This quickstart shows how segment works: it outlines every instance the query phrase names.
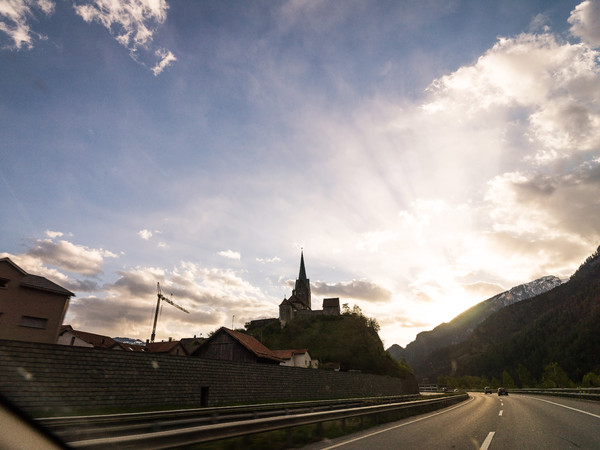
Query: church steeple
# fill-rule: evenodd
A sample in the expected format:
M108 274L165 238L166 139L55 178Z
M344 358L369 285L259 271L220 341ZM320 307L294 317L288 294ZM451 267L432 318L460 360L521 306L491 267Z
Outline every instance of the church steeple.
M306 273L303 256L303 250L301 253L300 269L298 279L296 280L295 287L293 294L305 305L306 309L311 310L311 297L310 282L306 275Z
M301 255L300 270L298 279L301 280L306 280L306 274L303 256L303 251L301 251Z

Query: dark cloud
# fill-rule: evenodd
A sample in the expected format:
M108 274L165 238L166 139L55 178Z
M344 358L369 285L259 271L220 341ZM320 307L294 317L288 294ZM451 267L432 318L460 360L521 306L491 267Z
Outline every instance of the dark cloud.
M63 287L64 287L72 291L87 292L97 292L100 288L97 282L89 279L85 279L83 280L71 280L62 283Z
M374 302L387 302L391 300L392 296L392 292L385 288L373 282L366 280L353 280L348 282L343 282L332 284L318 281L311 283L311 290L313 294L321 295L325 297L334 297L351 298Z

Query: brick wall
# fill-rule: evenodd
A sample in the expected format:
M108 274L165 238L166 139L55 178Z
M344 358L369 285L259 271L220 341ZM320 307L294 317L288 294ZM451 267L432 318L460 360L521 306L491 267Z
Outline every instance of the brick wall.
M213 406L275 401L310 400L367 396L397 395L418 392L415 377L403 379L373 375L223 361L165 355L149 354L0 340L0 393L25 410L35 415L59 415L86 412L105 412L162 407L186 407Z

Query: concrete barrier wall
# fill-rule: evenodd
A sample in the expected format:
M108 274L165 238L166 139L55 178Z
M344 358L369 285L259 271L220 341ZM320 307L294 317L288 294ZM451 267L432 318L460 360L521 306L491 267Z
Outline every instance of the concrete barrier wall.
M309 400L409 394L418 392L417 383L413 376L403 379L373 375L246 363L241 363L175 356L73 347L0 340L0 393L29 413L40 416L87 413L104 413L155 408L175 408L259 403L264 402Z

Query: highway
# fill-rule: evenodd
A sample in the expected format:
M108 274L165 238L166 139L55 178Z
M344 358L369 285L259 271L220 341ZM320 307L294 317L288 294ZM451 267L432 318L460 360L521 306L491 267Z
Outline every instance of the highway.
M416 416L332 440L323 441L305 448L310 450L337 449L349 450L378 449L488 449L600 449L600 402L554 397L517 394L499 397L495 394L470 393L470 399L460 404L431 413Z

